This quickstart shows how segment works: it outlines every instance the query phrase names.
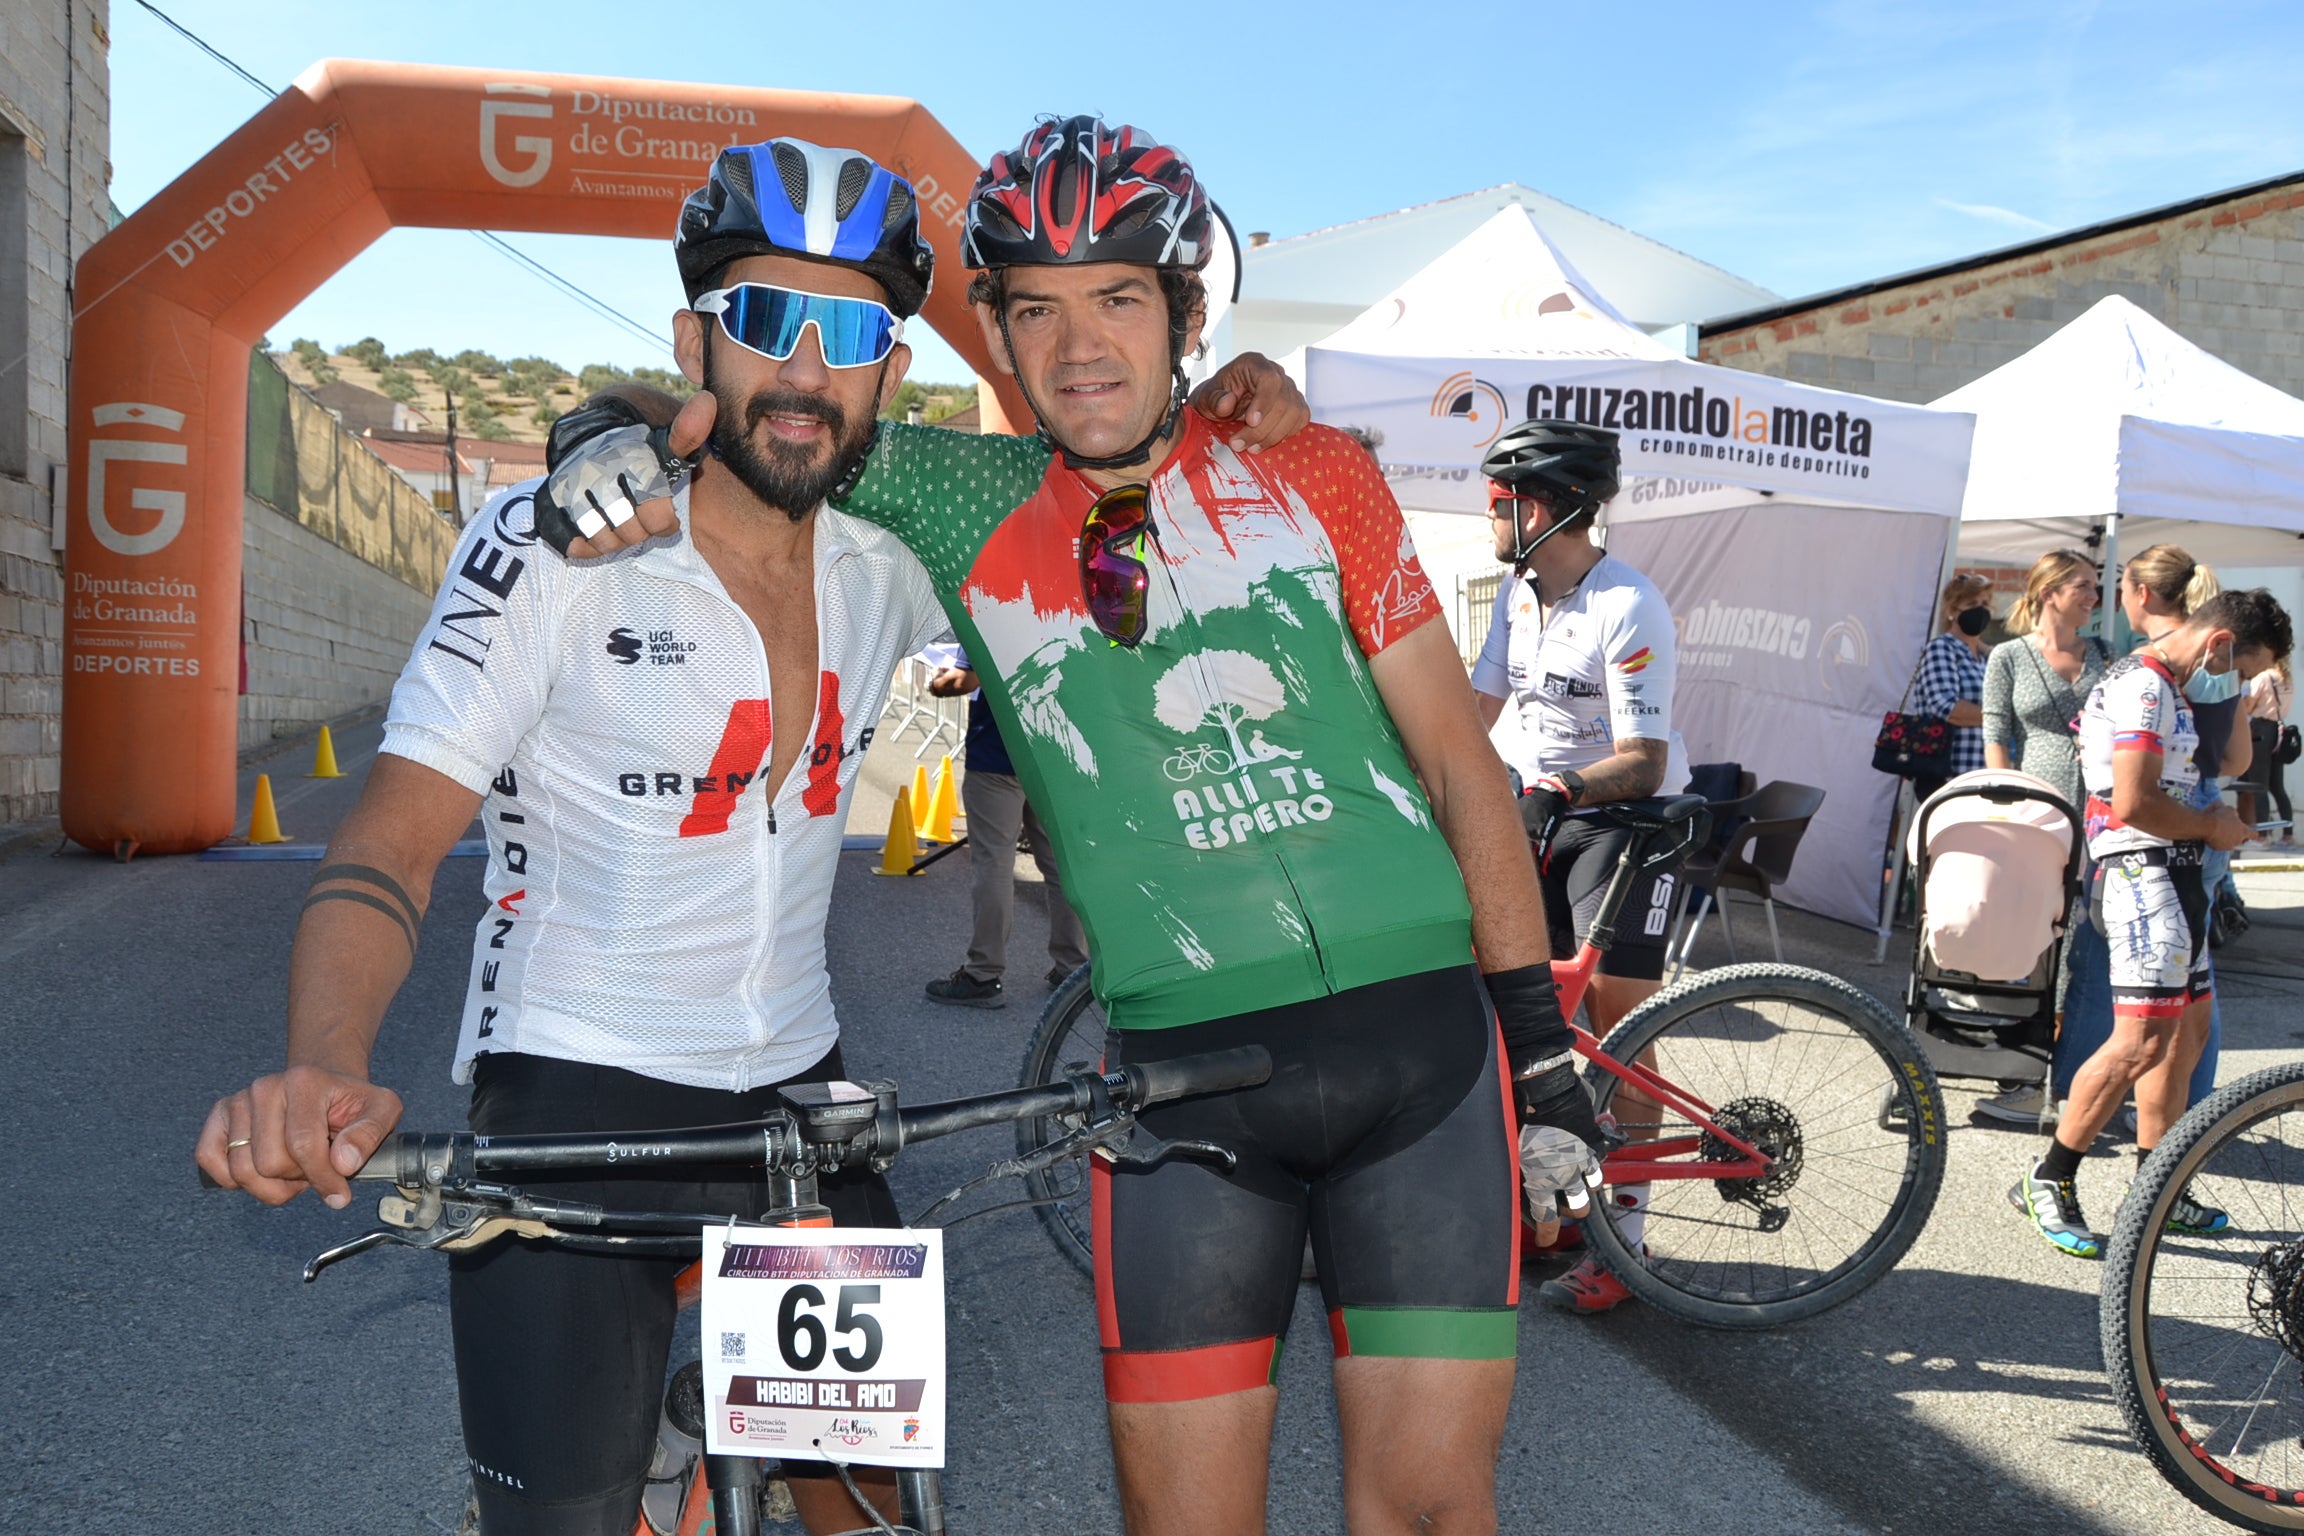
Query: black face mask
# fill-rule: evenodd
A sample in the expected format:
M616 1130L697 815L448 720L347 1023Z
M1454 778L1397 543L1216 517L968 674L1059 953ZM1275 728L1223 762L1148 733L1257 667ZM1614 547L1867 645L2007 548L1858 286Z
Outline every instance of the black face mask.
M1971 637L1981 636L1990 624L1991 616L1989 607L1980 605L1961 610L1956 619L1957 626L1962 633Z

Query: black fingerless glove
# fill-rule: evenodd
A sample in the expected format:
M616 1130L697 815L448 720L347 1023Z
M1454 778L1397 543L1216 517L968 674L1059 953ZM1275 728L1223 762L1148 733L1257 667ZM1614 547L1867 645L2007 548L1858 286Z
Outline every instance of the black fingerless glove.
M1496 1009L1518 1123L1550 1125L1569 1131L1599 1152L1607 1148L1571 1053L1573 1036L1561 1012L1549 963L1489 974L1483 978ZM1522 1076L1533 1067L1544 1068L1532 1076Z

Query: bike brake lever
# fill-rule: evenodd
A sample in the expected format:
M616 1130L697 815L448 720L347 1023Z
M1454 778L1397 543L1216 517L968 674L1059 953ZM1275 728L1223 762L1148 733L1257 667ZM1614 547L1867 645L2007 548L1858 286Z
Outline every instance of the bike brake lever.
M1212 1163L1228 1175L1237 1169L1237 1156L1228 1148L1206 1140L1188 1139L1172 1141L1148 1137L1151 1144L1149 1155L1143 1156L1111 1150L1103 1152L1115 1170L1135 1172L1150 1171L1176 1158L1183 1157Z
M306 1265L303 1272L303 1281L308 1284L313 1283L324 1269L379 1245L405 1241L396 1233L385 1229L370 1232L358 1238L322 1252Z

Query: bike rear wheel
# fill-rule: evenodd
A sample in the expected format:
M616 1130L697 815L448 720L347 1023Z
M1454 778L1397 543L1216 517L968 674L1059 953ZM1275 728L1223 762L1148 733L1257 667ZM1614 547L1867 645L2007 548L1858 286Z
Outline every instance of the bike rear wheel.
M2261 1532L2304 1532L2304 1262L2304 1062L2258 1072L2218 1091L2186 1114L2147 1159L2121 1208L2109 1245L2100 1304L2100 1338L2113 1393L2148 1456L2179 1492L2227 1521ZM2166 1226L2172 1205L2188 1192L2193 1200L2230 1213L2230 1226L2215 1234L2173 1233Z
M1025 1053L1019 1082L1026 1087L1061 1080L1070 1066L1096 1067L1103 1057L1106 1019L1090 988L1090 968L1083 964L1058 985L1044 1009ZM1093 1277L1093 1249L1087 1158L1081 1154L1025 1176L1024 1183L1035 1205L1035 1214L1060 1252L1083 1274ZM1072 1128L1064 1117L1046 1117L1017 1123L1018 1152L1028 1155Z
M1647 1058L1660 1077L1710 1106L1712 1121L1776 1159L1769 1175L1758 1179L1654 1178L1648 1185L1644 1251L1626 1236L1620 1189L1607 1191L1607 1219L1586 1224L1587 1236L1603 1260L1638 1298L1683 1321L1733 1330L1773 1327L1815 1315L1855 1297L1896 1264L1917 1238L1933 1208L1946 1165L1940 1094L1933 1071L1906 1029L1878 1000L1833 976L1803 967L1749 964L1707 972L1655 995L1613 1029L1602 1046L1619 1063ZM1637 1138L1704 1138L1701 1157L1734 1158L1693 1119L1632 1097L1621 1080L1594 1064L1586 1068L1597 1106Z

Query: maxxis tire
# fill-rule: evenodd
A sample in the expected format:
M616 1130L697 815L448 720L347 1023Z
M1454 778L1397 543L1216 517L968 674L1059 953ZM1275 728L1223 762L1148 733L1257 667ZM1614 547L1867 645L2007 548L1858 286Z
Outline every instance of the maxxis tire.
M1076 968L1052 993L1029 1040L1020 1069L1019 1085L1030 1086L1060 1080L1067 1065L1067 1041L1079 1016L1093 1001L1089 965ZM1037 1204L1032 1211L1056 1247L1080 1273L1093 1279L1094 1261L1086 1208L1086 1172L1083 1158L1072 1178L1077 1181L1075 1195L1065 1195L1068 1164L1028 1174L1023 1181L1030 1197L1036 1200L1064 1199L1065 1204ZM1059 1134L1056 1120L1046 1117L1017 1123L1018 1152L1029 1155Z
M2304 1507L2277 1505L2232 1483L2183 1441L2178 1423L2160 1407L2159 1379L2150 1348L2147 1318L2152 1279L2170 1205L2221 1147L2254 1124L2286 1109L2304 1108L2304 1061L2263 1070L2223 1087L2189 1111L2145 1161L2122 1207L2104 1256L2105 1274L2099 1305L2100 1341L2112 1394L2145 1453L2164 1477L2191 1501L2227 1521L2257 1532L2304 1532Z
M1627 1015L1602 1043L1609 1056L1628 1063L1670 1030L1720 1006L1741 1001L1787 1001L1841 1019L1879 1055L1881 1072L1905 1110L1906 1159L1893 1202L1864 1245L1812 1286L1772 1299L1722 1296L1675 1284L1629 1247L1610 1219L1587 1222L1585 1234L1599 1256L1636 1297L1680 1321L1719 1329L1750 1330L1782 1326L1822 1313L1857 1296L1897 1264L1917 1239L1932 1212L1943 1179L1947 1152L1941 1093L1931 1065L1902 1022L1873 996L1825 972L1790 965L1752 964L1707 971L1660 992ZM1585 1067L1598 1109L1607 1110L1615 1097L1620 1081L1594 1064ZM1701 1084L1682 1089L1703 1096Z

